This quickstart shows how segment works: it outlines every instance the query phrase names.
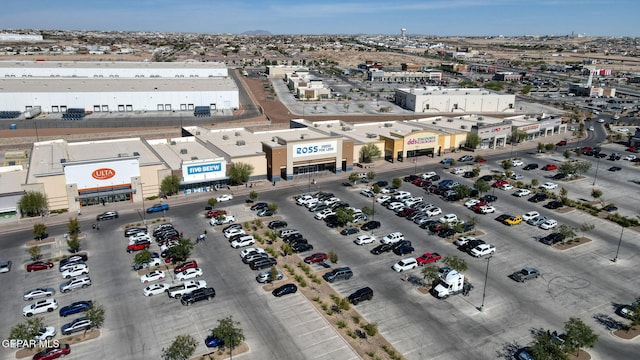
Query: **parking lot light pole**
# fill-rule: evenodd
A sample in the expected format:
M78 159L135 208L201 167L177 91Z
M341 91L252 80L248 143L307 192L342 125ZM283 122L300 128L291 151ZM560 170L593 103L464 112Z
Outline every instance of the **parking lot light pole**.
M617 262L620 248L622 240L625 227L623 225L622 228L619 241L617 248L615 257L612 260L614 263Z
M599 165L599 162L601 158L598 155L597 161L595 173L594 178L593 184L591 185L595 186L596 184L597 177Z
M483 311L486 293L486 289L487 285L488 275L490 260L493 257L491 256L490 256L486 258L487 262L486 270L485 274L485 278L483 292L482 301L479 311Z
M308 193L311 193L311 189L310 191L311 185L311 175L310 164L310 160L308 160L307 173L308 171Z

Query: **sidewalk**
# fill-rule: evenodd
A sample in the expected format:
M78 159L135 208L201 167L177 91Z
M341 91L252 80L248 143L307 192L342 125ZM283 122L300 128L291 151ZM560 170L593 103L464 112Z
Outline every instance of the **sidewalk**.
M538 141L531 141L523 144L494 149L476 150L475 152L465 151L448 152L436 157L418 157L414 164L413 159L393 163L383 160L378 160L374 162L372 167L362 171L373 171L378 175L397 170L414 168L419 172L425 171L425 166L438 164L441 159L448 157L457 158L465 154L488 156L498 154L515 155L524 151L536 151ZM247 196L251 191L264 192L279 190L283 188L299 187L303 191L307 192L310 179L306 176L298 176L292 180L286 181L278 181L274 187L267 179L253 181L253 187L245 187L245 185L231 186L230 190L224 189L217 191L174 195L163 201L173 207L188 203L201 202L203 211L208 199L226 193L230 193L235 197L242 197ZM137 208L132 208L132 203L124 202L107 204L103 206L91 206L83 208L80 217L75 213L68 213L47 216L43 218L26 218L0 224L0 234L8 233L20 230L32 229L35 223L43 223L48 226L66 224L69 219L77 216L79 221L90 221L95 222L96 215L109 210L114 210L122 214L136 213L138 211L145 211L140 204L134 204ZM315 180L316 184L310 186L312 191L316 189L323 183L347 179L350 172L342 172L338 174L329 173L323 174L311 174L311 179ZM540 139L545 143L555 143L567 137L566 133ZM147 205L151 205L152 201L147 201ZM352 171L358 171L358 167ZM414 173L413 169L409 172Z

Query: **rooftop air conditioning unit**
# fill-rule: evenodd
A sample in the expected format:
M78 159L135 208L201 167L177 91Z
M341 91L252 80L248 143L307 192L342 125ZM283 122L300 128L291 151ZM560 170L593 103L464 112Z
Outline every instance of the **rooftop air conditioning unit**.
M483 118L481 115L479 118L478 116L478 121L483 120Z
M182 149L180 149L180 154L187 154L188 152L188 150L184 148Z
M385 123L384 126L387 127L391 127L394 125L391 123Z
M314 128L315 126L316 128L320 126L320 124L316 124L318 123L314 124Z
M63 159L60 159L60 163L64 164L64 162L65 164L67 160L65 158L61 158Z
M448 121L446 122L453 122L454 119L450 118L446 120Z
M170 145L176 145L176 141L172 141L171 140Z
M127 153L120 153L119 152L118 157L127 157L130 155Z
M432 124L437 124L437 121L433 121Z
M197 156L193 156L192 155L191 160L198 160L198 157Z
M140 153L138 152L133 152L133 156L140 156Z
M241 136L241 132L237 131L239 132L235 132L235 136L238 137L236 136Z
M343 126L342 129L342 131L350 131L351 129L351 128L347 126Z
M228 135L223 135L222 138L224 140L228 140L229 139Z
M328 124L327 127L327 128L331 128L333 125L332 124Z
M368 133L366 134L367 138L376 138L377 136L377 134L373 133Z
M465 125L461 125L461 129L467 129L467 126Z
M244 140L238 140L236 143L237 146L245 146L246 144Z

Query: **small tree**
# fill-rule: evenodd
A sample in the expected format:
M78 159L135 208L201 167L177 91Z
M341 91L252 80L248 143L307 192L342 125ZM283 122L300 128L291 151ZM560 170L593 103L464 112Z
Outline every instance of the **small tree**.
M377 158L381 156L381 151L379 147L374 144L365 144L367 145L363 145L360 151L360 156L362 160L363 163L369 163L371 162L373 158Z
M394 178L392 181L392 186L395 188L400 188L403 182L401 178Z
M491 191L491 185L487 182L481 179L479 179L474 182L474 187L477 191L478 189L478 193L481 194L488 192L490 189Z
M232 351L245 340L244 334L239 322L233 320L231 315L227 317L219 320L218 321L218 326L211 330L211 334L224 342L222 346L229 349L229 355L232 359Z
M562 203L566 205L568 200L567 195L568 195L568 191L565 187L561 187L560 194L560 198L562 202Z
M484 159L484 157L480 155L476 155L474 158L474 161L478 163L483 161Z
M47 228L45 224L41 223L35 223L33 227L33 232L34 238L40 240L44 238L44 234L46 234Z
M550 151L554 150L555 148L555 144L549 143L545 145L545 150Z
M541 142L538 142L537 147L538 153L540 153L545 149L545 145Z
M215 207L217 203L218 202L216 198L209 198L207 202L208 205L212 207L210 208L215 208Z
M75 253L79 251L80 249L80 241L77 233L72 233L67 240L67 244L71 253Z
M567 242L566 241L574 239L576 236L576 234L573 228L565 224L561 224L558 228L558 232L563 236L563 243Z
M480 173L480 171L481 171L479 166L474 166L476 167L473 167L472 171L474 175L474 177L478 177Z
M577 174L583 174L587 172L588 172L591 167L592 164L590 162L586 161L580 161L576 163L575 163L574 167Z
M147 249L144 249L144 250L137 252L134 257L133 264L134 266L144 264L149 262L152 260L152 256L151 252Z
M380 186L377 183L373 185L372 190L375 194L379 194L381 190Z
M467 135L466 144L465 146L470 149L475 149L481 144L482 140L478 134L474 133L468 133Z
M375 214L375 210L372 208L370 208L366 206L362 208L363 215L364 214L368 216L371 216Z
M566 337L565 339L564 346L565 351L570 352L576 352L576 357L579 353L579 349L583 347L592 347L597 341L598 337L589 326L586 325L581 319L572 317L565 324L564 329Z
M180 183L180 178L176 175L172 174L165 177L161 182L160 190L162 194L169 196L177 193L179 189Z
M636 298L635 302L629 306L629 318L631 321L631 326L635 327L636 326L640 325L640 297Z
M480 219L479 218L475 216L470 216L472 217L469 217L466 223L471 224L473 228L474 232L474 235L476 232L476 228L479 223L480 223Z
M598 199L602 196L603 192L601 190L597 189L594 188L591 193L591 195L594 199Z
M421 271L421 275L422 274L424 279L428 284L432 286L440 279L439 272L439 268L436 264L432 263L425 265Z
M86 318L91 321L91 328L100 328L103 326L105 318L105 310L103 306L94 301L88 309L85 314Z
M452 269L453 269L459 272L464 272L468 269L468 265L465 260L462 259L457 256L446 256L442 261L443 263Z
M277 280L278 273L278 269L274 266L273 265L270 269L271 280L272 282Z
M468 198L471 193L471 188L468 186L463 184L459 184L461 185L454 186L452 190L459 196L463 199Z
M248 181L254 169L254 167L250 164L239 162L237 163L233 163L229 168L229 178L233 184L240 184Z
M335 211L337 217L338 223L343 224L347 224L353 221L354 217L354 213L353 209L349 208L340 208Z
M68 231L70 235L77 234L80 232L80 225L77 217L75 218L70 218L68 223L67 226Z
M502 167L505 171L511 169L512 167L512 162L510 160L506 159L502 161L501 164Z
M568 358L564 351L559 342L553 340L548 332L538 332L534 337L534 341L530 347L531 353L534 359L539 360L568 360Z
M278 209L278 204L276 203L269 203L268 205L268 209L274 213L276 213Z
M335 264L337 263L339 259L337 253L333 251L330 251L328 254L328 258L331 263Z
M44 319L41 317L30 317L24 322L19 323L12 327L8 338L15 340L30 340L37 336L41 328L45 327Z
M184 360L188 359L192 356L195 351L197 347L197 342L195 338L190 335L178 335L167 349L163 348L162 351L162 356L163 360Z
M257 199L259 195L258 192L254 191L251 191L249 194L249 198L252 202L256 200Z
M30 257L33 261L35 261L39 259L41 255L41 251L40 247L36 245L37 246L31 246L28 250Z
M370 181L374 179L376 175L376 173L372 171L368 171L366 175L368 180L370 180Z
M533 188L534 186L534 188L538 187L539 183L539 180L535 178L531 180L531 184Z
M585 235L585 233L592 231L595 227L595 225L591 223L584 223L580 226L580 230L582 233L582 237L586 236Z
M290 244L286 243L283 243L280 248L281 251L284 257L285 256L292 255L293 253L293 251Z
M178 244L169 248L168 251L169 256L174 260L172 262L181 261L189 257L190 254L194 247L194 245L189 238L181 238L178 240Z
M20 211L23 216L33 217L34 216L40 216L46 213L48 207L47 200L46 196L39 192L33 191L29 191L20 198L17 204Z
M360 178L357 173L353 172L349 175L348 179L350 182L355 183L360 179Z
M571 159L570 158L572 154L571 150L567 149L563 152L563 156L567 159Z

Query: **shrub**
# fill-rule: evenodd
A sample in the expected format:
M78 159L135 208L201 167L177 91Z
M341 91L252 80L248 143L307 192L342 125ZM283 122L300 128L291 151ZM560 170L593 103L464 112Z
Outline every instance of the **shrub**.
M377 327L377 323L369 323L362 326L362 329L365 330L366 334L369 336L374 336L376 335L378 331Z
M321 305L321 306L324 311L327 311L328 309L328 305L324 303Z
M336 264L338 261L338 255L334 251L330 251L328 254L328 258L332 263Z
M352 320L353 320L355 324L359 324L360 320L361 319L359 315L354 315L352 316Z
M320 297L318 296L316 296L311 299L315 302L319 302L320 301Z
M357 334L355 332L351 330L347 330L347 335L355 339L356 337L357 339Z
M345 321L343 320L339 320L336 324L340 330L341 329L342 329L346 327L347 325Z

